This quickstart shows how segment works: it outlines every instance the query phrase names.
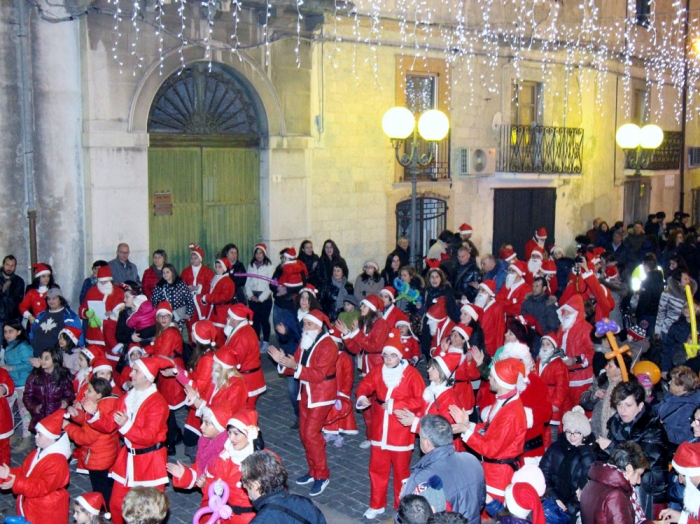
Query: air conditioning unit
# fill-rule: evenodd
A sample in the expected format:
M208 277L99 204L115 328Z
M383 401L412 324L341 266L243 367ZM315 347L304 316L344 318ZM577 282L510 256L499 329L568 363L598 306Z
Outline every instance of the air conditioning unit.
M459 148L457 151L457 172L458 176L487 176L494 175L496 168L496 148Z

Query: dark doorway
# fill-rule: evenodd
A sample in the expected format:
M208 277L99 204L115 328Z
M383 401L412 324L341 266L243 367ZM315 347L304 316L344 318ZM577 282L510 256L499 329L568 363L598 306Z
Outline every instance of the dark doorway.
M493 252L496 256L502 244L511 242L520 260L524 257L524 244L534 236L536 230L541 227L546 227L548 235L546 245L554 244L554 233L556 202L556 188L541 189L525 188L523 189L494 189L494 209Z
M446 229L446 214L448 209L446 201L441 199L419 196L416 200L417 219L416 230L417 234L416 247L416 266L420 273L423 266L423 259L430 247L431 240L435 240L442 231ZM396 215L397 223L396 238L403 236L410 238L411 204L410 199L398 203L396 207Z
M625 181L624 190L624 224L630 224L636 221L646 222L649 212L650 206L651 180L647 178L637 177L630 177Z

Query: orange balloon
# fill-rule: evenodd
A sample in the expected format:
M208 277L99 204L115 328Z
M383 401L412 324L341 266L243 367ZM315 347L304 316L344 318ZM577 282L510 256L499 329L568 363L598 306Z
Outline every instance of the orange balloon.
M644 374L648 375L652 383L655 385L660 381L661 377L661 372L658 366L652 362L643 360L644 361L639 361L633 366L632 371L633 375Z

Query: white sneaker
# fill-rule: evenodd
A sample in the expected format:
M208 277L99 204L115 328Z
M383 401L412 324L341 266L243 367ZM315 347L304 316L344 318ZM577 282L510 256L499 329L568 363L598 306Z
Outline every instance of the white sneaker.
M359 446L360 449L366 449L370 448L371 444L372 443L368 440L364 440Z
M379 515L384 514L385 510L385 508L378 509L374 509L370 507L365 512L363 516L368 519L374 519Z

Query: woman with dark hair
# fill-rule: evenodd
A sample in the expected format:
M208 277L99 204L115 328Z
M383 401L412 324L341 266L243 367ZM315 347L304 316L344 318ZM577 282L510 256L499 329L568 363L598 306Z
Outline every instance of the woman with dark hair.
M331 281L320 289L319 294L319 300L324 312L329 318L331 322L335 322L343 311L345 299L349 295L353 295L353 285L348 282L347 276L343 271L343 265L337 263L333 268L333 275Z
M23 396L23 403L31 415L29 431L35 434L35 427L38 422L59 409L66 409L75 400L75 393L71 374L62 364L63 359L61 349L53 347L42 351L40 358L40 366L32 371L27 380Z
M635 491L635 487L641 483L646 471L649 467L649 462L639 445L633 442L624 442L619 445L606 462L594 462L589 471L589 480L583 489L580 496L581 518L582 524L636 524L645 520L645 515Z
M391 252L387 257L384 268L380 276L384 279L385 286L393 286L394 280L399 277L399 272L401 268L401 257L395 252Z
M301 242L298 253L298 259L305 264L308 272L309 278L312 276L317 269L319 261L319 256L313 252L313 244L310 240L306 239Z
M607 423L615 412L615 407L610 405L610 400L614 389L622 380L622 374L617 358L608 360L604 368L605 372L600 374L594 381L590 388L581 395L580 400L580 405L587 411L592 411L591 424L593 434L597 437L608 437ZM622 356L626 369L630 370L632 366L632 357L627 353Z
M235 295L235 301L246 303L244 290L247 279L245 277L234 277L233 275L237 273L240 274L247 272L244 264L239 259L239 252L237 247L234 243L229 243L221 250L221 257L227 259L229 263L229 269L228 274L234 283L236 288Z
M49 264L39 263L32 266L34 273L34 277L31 284L27 286L27 289L23 299L19 305L19 313L31 323L33 323L40 313L46 309L46 305L45 298L49 290L55 287L59 287L54 281L52 268Z
M653 504L664 502L667 485L668 462L667 451L667 438L659 417L654 414L650 406L646 404L644 388L636 381L618 383L613 392L609 403L617 411L608 422L608 438L598 436L597 443L607 456L611 456L618 447L625 442L635 442L640 446L650 465L650 471L643 476L639 491L640 504L649 520L653 519Z
M381 277L378 263L372 259L365 262L363 268L363 272L356 278L354 286L354 295L358 302L370 295L378 295L385 284L384 279Z
M612 233L609 228L608 223L604 221L598 226L595 238L594 247L601 247L606 248L612 239Z
M673 257L677 257L678 255L679 246L683 243L684 237L683 229L674 229L669 232L665 247L662 253L661 260L662 267L665 274L669 274L672 269L670 266L670 262Z
M253 327L259 339L262 333L261 346L261 351L265 352L269 343L271 330L270 321L270 316L272 309L272 293L270 288L269 281L262 278L247 278L245 285L245 291L249 307L253 313ZM267 255L267 246L264 244L257 244L254 249L254 254L246 272L270 279L271 279L275 269Z
M139 285L133 281L127 281L119 285L124 289L124 307L118 314L114 335L113 339L105 333L105 340L107 345L106 356L111 361L117 361L115 371L122 372L127 360L127 349L133 342L143 347L149 345L155 336L155 309L145 295L141 295Z
M338 247L332 239L327 239L324 243L323 252L320 257L314 278L309 280L318 288L320 288L331 281L334 265L340 265L343 269L345 275L349 275L347 264L340 254Z
M154 290L163 277L162 271L167 261L167 255L164 249L158 249L153 252L152 258L153 262L151 266L144 271L142 278L142 293L151 299Z
M164 301L168 302L172 306L174 318L180 330L184 328L187 320L194 314L194 303L192 295L189 289L185 283L181 278L173 264L165 263L162 269L162 277L156 286L152 293L151 302L154 307Z

